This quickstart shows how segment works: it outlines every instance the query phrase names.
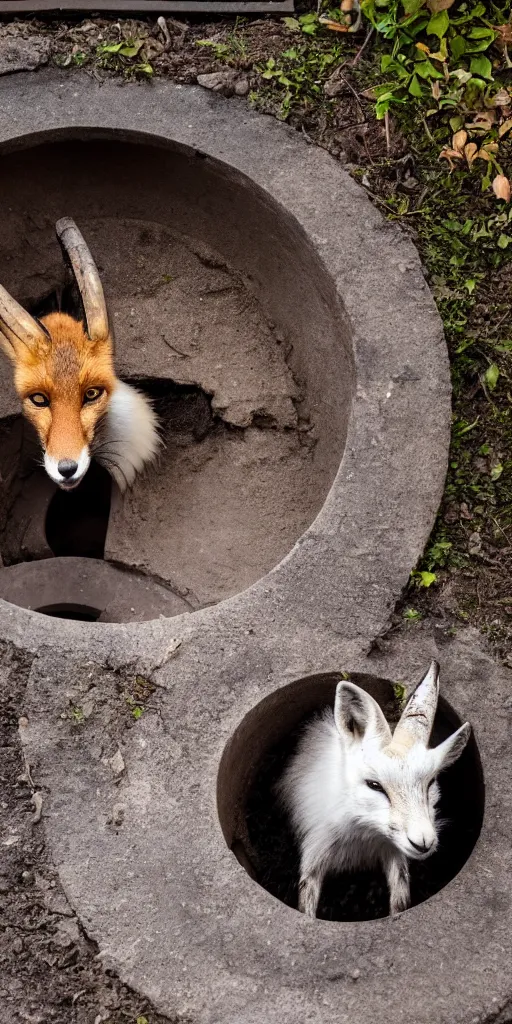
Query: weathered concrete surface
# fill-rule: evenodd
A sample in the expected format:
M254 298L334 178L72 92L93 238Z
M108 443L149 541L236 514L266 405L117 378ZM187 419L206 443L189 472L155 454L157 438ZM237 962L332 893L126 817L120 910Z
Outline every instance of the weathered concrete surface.
M0 599L28 609L53 609L65 605L84 608L97 613L97 622L128 622L149 620L164 615L170 617L191 611L186 601L178 595L148 577L119 569L102 560L76 557L60 557L20 563L5 568L0 575Z
M50 39L40 38L10 38L5 36L0 39L0 76L15 72L32 71L48 62L51 45Z
M268 228L269 220L282 218L296 242L279 272L279 289L265 293L270 315L306 323L297 284L315 270L319 326L327 322L326 310L339 300L339 320L353 349L356 383L344 456L321 513L279 566L250 589L215 607L172 619L125 625L57 623L0 602L0 637L39 655L34 663L28 700L27 751L45 788L45 829L67 893L109 964L171 1016L201 1024L296 1024L296 1020L365 1022L468 1023L506 998L508 990L502 950L507 948L510 910L502 873L509 869L508 796L498 788L510 761L505 716L491 724L482 689L482 670L446 658L445 689L455 708L475 722L491 784L490 828L464 872L439 896L398 920L344 926L307 922L254 885L226 848L218 823L215 799L217 769L225 742L249 708L279 685L306 674L339 667L371 671L363 655L382 628L428 537L442 491L448 450L450 418L448 361L439 319L413 246L372 208L361 189L324 153L310 148L287 128L205 91L157 84L149 90L51 74L0 82L0 141L16 147L27 133L35 142L72 126L79 137L117 130L184 147L197 180L200 161L236 195L256 196L265 233L254 223L250 239L233 231L217 243L236 250L236 264L243 266L244 251L272 253L280 238ZM147 714L127 733L119 716L119 679L138 672L152 677L159 686L158 714ZM93 709L82 732L71 731L66 709L94 687ZM332 334L329 351L305 345L311 378L322 379L321 363L343 352ZM314 414L325 422L336 415L336 395L323 407L320 390L313 398ZM112 803L125 805L124 825L112 827ZM125 768L114 776L111 760L120 745ZM213 203L197 189L199 209ZM504 678L492 681L498 702ZM255 292L269 273L255 277ZM391 675L401 676L398 657ZM293 258L303 245L299 266Z
M216 609L205 610L192 619L129 628L113 627L109 644L118 650L121 662L144 651L148 664L163 657L170 632L180 632L193 644L199 636L207 663L212 656L218 673L219 636L226 630L241 653L256 643L247 630L255 618L265 625L265 640L281 665L317 668L319 653L341 638L356 651L364 648L381 629L428 536L442 491L447 457L450 419L448 360L439 317L425 283L416 251L397 228L386 224L358 186L325 153L309 147L289 129L201 89L185 89L160 82L149 89L108 82L100 87L85 76L41 72L36 80L24 75L1 81L0 140L8 149L74 132L78 139L116 132L163 145L166 138L186 151L197 182L199 165L204 165L232 195L254 196L261 219L266 209L266 226L280 216L302 250L300 267L293 263L293 246L279 276L279 292L265 296L269 311L279 319L285 314L300 328L303 311L297 285L314 272L318 285L318 315L323 325L334 287L341 304L339 319L353 346L357 380L345 455L324 507L288 557L259 584ZM4 608L4 633L35 645L48 636L48 624ZM76 644L88 653L102 652L105 638L97 626L78 628L64 622L59 640ZM310 375L328 360L330 366L343 352L338 339L332 338L331 351L309 351ZM258 236L258 222L252 224L251 248L268 256L279 237ZM238 266L248 249L248 238L235 236L234 229L222 244L236 250ZM315 419L339 416L334 393L331 407L313 396ZM197 202L215 224L212 193L202 197L197 184ZM252 283L258 295L263 273ZM226 225L219 219L217 244Z
M486 778L486 817L478 846L458 876L432 899L394 920L348 923L311 922L277 901L252 881L225 846L215 811L215 784L220 755L234 727L270 687L259 684L264 654L243 668L236 658L213 687L200 666L184 680L180 672L157 696L158 708L147 712L131 730L123 730L119 676L91 665L62 658L56 670L51 655L40 657L33 665L26 710L30 725L24 732L31 758L38 763L38 776L51 796L47 809L46 827L63 884L88 931L99 943L102 959L174 1019L219 1024L229 1019L242 1024L296 1024L298 1019L319 1022L424 1024L485 1021L510 998L509 941L511 918L509 882L512 865L512 799L509 781L511 673L498 669L471 634L438 645L432 635L420 633L418 642L398 644L382 659L330 662L343 669L357 668L395 679L416 681L432 655L441 660L443 696L473 724ZM88 700L94 707L82 731L71 725L65 711ZM123 824L112 826L113 806L123 807Z

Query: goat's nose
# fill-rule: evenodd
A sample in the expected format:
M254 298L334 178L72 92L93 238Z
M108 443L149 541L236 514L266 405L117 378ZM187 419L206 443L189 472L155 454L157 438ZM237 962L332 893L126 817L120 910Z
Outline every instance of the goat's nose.
M69 479L73 477L76 472L78 468L78 464L75 460L63 459L58 462L58 470L61 476L65 479Z
M432 842L428 842L423 838L420 844L414 841L409 837L408 838L411 846L415 849L420 853L425 854L430 850L432 846Z

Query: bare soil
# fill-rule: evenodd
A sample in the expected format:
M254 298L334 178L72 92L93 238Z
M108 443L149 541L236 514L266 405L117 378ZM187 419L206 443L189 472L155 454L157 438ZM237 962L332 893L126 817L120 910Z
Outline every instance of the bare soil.
M145 1017L149 1024L166 1024L166 1020L148 1006L147 1001L130 992L103 968L97 958L98 948L87 938L66 898L46 850L42 821L35 821L30 768L25 762L18 734L18 721L23 712L23 701L30 665L28 661L4 648L1 657L0 682L0 965L0 1015L3 1024L134 1024Z

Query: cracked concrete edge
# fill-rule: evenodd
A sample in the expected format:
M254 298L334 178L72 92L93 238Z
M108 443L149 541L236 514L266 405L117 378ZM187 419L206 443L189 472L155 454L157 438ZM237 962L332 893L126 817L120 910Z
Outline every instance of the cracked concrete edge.
M509 777L510 672L494 663L474 630L446 639L428 623L391 640L384 654L343 663L343 668L413 683L433 655L441 661L442 693L475 730L486 779L486 815L479 843L461 872L443 891L398 919L342 924L307 921L254 884L226 848L215 810L215 782L223 745L242 716L264 696L266 688L254 682L253 664L247 665L243 696L239 681L242 668L237 658L213 688L203 676L158 694L158 714L144 717L132 730L116 730L120 699L116 674L77 662L72 654L56 663L50 651L35 659L28 688L29 750L38 763L38 776L50 795L45 825L64 889L90 935L98 942L102 961L164 1013L199 1024L219 1024L228 1018L240 1024L294 1024L298 1018L364 1024L368 1020L420 1024L487 1021L511 999L507 939L511 923L507 884L511 863L512 804ZM83 733L68 741L69 723L61 720L65 702L86 690L91 677L98 707ZM114 778L110 762L118 744L125 765L121 782ZM108 820L115 802L124 806L123 826L113 830ZM356 992L351 972L359 970Z
M427 539L441 497L447 463L450 423L450 385L448 360L440 319L423 276L418 254L408 239L374 210L361 188L324 152L308 146L292 130L200 88L184 88L160 81L150 88L107 82L100 86L85 75L43 71L36 77L24 75L0 80L0 144L10 149L72 133L77 137L112 135L162 146L172 144L214 162L234 182L250 179L262 198L309 239L312 260L319 260L335 287L351 327L357 382L345 453L335 481L320 514L282 563L250 589L219 605L184 617L127 626L61 622L59 631L32 614L0 604L0 633L34 650L42 643L64 650L71 643L101 661L160 663L170 636L183 640L179 662L184 665L200 645L202 661L220 671L218 636L243 651L255 644L249 631L255 618L266 623L264 645L272 650L276 666L309 665L329 648L360 651L380 632ZM165 681L165 664L158 675Z

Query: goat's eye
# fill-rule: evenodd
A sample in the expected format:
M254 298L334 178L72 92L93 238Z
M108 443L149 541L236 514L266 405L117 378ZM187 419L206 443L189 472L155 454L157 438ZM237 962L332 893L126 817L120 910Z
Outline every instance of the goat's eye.
M101 387L90 387L85 391L83 400L84 404L93 402L99 398L103 394L105 389Z
M375 780L370 780L365 780L367 786L371 789L375 791L380 792L387 796L387 794L385 790L380 783Z
M35 393L28 396L33 405L39 408L48 407L50 404L50 400L45 394L41 393Z

